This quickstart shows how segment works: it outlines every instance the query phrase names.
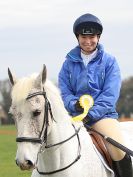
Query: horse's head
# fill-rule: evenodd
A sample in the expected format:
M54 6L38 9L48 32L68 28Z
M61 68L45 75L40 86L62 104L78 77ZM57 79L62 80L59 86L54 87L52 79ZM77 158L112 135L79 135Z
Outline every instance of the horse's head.
M34 74L29 77L20 79L17 80L13 75L9 69L8 68L8 73L10 81L12 85L12 93L11 91L12 104L10 108L10 112L13 116L16 125L17 131L17 137L16 141L18 142L18 147L16 157L16 162L19 167L23 170L26 170L34 168L34 167L37 157L41 142L41 140L44 134L45 133L47 120L45 119L46 109L46 102L48 101L44 90L44 84L46 80L46 68L44 65L42 72L38 75ZM48 104L47 102L47 106L48 108Z

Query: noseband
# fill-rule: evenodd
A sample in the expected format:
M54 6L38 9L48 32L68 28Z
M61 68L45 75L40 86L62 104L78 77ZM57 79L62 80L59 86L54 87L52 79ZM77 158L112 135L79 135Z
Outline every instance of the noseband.
M54 119L52 112L50 103L46 95L46 93L43 89L43 91L33 93L28 95L26 99L27 100L35 96L39 95L43 95L44 99L45 99L44 114L44 118L42 128L38 138L26 137L18 137L16 138L16 142L26 142L37 143L41 144L46 143L45 148L50 148L55 146L60 145L68 141L74 137L77 136L78 142L78 154L74 161L65 167L60 169L48 172L43 172L39 171L37 167L36 168L36 169L40 175L50 175L64 170L70 167L71 166L80 159L81 155L80 154L81 148L79 136L78 134L80 130L80 128L78 129L75 128L73 124L73 126L75 130L75 133L73 135L66 139L60 142L53 144L51 144L47 145L47 134L49 123L49 112L50 114L51 119L55 121L56 122ZM45 131L44 128L44 124L45 126ZM43 134L44 131L44 136Z

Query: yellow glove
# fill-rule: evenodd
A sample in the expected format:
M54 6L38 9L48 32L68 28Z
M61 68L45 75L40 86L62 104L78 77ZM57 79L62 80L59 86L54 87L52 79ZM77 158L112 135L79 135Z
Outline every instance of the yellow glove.
M89 95L84 95L80 97L79 102L80 106L84 109L84 112L81 114L77 116L73 117L72 116L72 121L81 121L87 116L89 109L93 106L94 102L93 98Z

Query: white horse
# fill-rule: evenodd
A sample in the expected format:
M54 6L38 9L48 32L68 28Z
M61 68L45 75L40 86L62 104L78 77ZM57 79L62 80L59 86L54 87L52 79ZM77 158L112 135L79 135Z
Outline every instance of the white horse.
M29 77L20 79L17 80L12 74L10 70L8 70L10 81L12 85L12 90L11 95L12 99L12 103L10 111L13 114L17 130L17 139L18 147L16 155L16 162L19 167L23 170L28 170L33 169L32 177L50 177L48 176L55 177L113 177L114 175L112 171L104 164L92 142L92 141L88 133L82 124L83 123L76 123L72 124L71 119L69 115L65 109L58 90L51 82L46 79L46 68L44 65L42 72L38 75L34 74ZM132 134L133 132L133 123L132 125Z

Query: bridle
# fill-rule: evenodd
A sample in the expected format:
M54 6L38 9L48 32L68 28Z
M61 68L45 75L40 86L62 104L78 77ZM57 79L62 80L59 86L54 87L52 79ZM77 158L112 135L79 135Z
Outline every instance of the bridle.
M45 100L45 105L44 110L45 108L43 123L42 128L41 130L38 138L28 137L18 137L16 138L16 142L27 142L38 143L42 144L42 143L46 142L47 134L47 130L49 122L48 115L49 112L51 116L51 120L52 119L54 120L51 109L51 106L46 96L46 92L44 91L39 91L41 92L37 92L27 95L29 96L25 99L27 100L35 96L39 95L43 95L43 96ZM44 127L45 123L46 125L46 129L45 127L44 135L42 135Z
M42 128L41 130L38 138L28 137L18 137L16 138L16 142L27 142L43 144L45 143L46 144L45 147L47 149L55 146L60 145L68 141L74 137L77 136L78 142L78 151L77 156L74 161L65 167L60 169L47 172L42 172L36 167L35 167L39 174L42 175L48 175L56 173L64 170L70 167L71 166L80 159L81 155L80 153L81 149L80 141L78 133L79 133L80 129L81 128L76 129L73 124L71 125L74 127L75 133L73 135L66 139L60 142L53 144L47 144L47 135L49 123L49 113L51 118L51 120L57 122L54 119L52 112L50 103L46 95L46 93L44 89L41 91L29 94L26 99L27 100L35 96L39 95L43 95L45 102L44 111L44 116ZM45 126L45 130L44 131L44 126ZM37 159L38 161L38 156ZM43 133L44 132L44 135Z

